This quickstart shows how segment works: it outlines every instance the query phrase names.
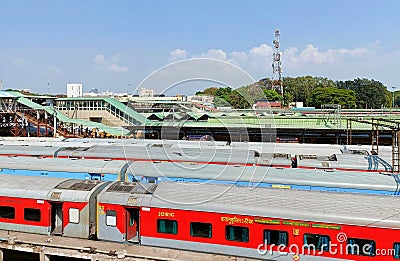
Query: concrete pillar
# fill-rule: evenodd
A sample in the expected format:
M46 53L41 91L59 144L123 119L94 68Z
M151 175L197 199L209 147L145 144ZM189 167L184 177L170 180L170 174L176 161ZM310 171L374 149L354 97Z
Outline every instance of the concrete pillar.
M40 261L50 261L50 257L43 252L40 252Z

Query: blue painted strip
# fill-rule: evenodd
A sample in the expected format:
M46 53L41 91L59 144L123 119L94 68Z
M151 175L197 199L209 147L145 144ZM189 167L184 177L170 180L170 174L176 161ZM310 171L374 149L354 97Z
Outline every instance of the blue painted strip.
M323 191L333 192L356 193L361 194L384 195L398 195L397 191L379 190L366 189L348 188L335 187L315 186L301 185L289 184L282 184L260 183L256 183L240 181L216 180L209 180L190 178L163 177L162 177L159 177L156 182L151 182L151 183L170 182L184 182L201 183L218 184L231 185L253 187L255 186L260 187L272 187L293 189L300 190ZM138 181L149 183L148 177L136 177ZM150 178L154 181L154 176Z

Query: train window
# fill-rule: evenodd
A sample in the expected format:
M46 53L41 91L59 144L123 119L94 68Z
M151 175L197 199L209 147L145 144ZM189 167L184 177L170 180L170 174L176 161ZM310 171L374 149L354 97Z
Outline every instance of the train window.
M117 224L117 215L116 211L112 210L107 210L106 213L106 225L109 226L116 226Z
M393 247L394 253L393 255L394 259L400 259L400 244L399 242L395 242L397 243L394 243Z
M264 240L265 244L270 245L274 245L278 246L279 245L288 246L288 234L286 231L268 230L264 230Z
M69 222L72 223L78 224L79 222L79 209L75 208L69 208Z
M15 211L14 207L4 206L0 206L0 218L14 219L15 217Z
M371 256L375 256L376 249L376 245L375 241L367 239L349 238L347 240L347 253L350 254L354 255Z
M248 242L249 240L249 229L246 227L237 226L233 226L227 225L226 228L226 239L230 241Z
M24 210L24 218L27 222L28 221L40 222L41 218L41 213L40 209L26 208Z
M173 234L177 234L177 221L173 220L162 219L158 219L157 222L157 232L160 233Z
M304 237L304 244L307 248L317 250L329 251L330 237L325 235L313 234L305 234Z
M192 237L198 237L211 238L212 236L212 226L210 223L192 222L190 224L190 233Z

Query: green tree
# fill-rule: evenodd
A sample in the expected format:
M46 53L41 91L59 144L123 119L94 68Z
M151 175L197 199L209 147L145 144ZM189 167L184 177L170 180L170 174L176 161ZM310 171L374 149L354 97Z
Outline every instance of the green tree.
M388 91L386 87L381 83L379 81L371 80L363 78L363 79L358 78L352 81L341 81L337 82L337 87L343 89L351 90L355 91L357 100L356 104L358 108L369 108L378 109L390 103L390 99L388 95L387 96Z
M269 101L283 101L283 97L274 90L266 89L264 89L263 92L265 96L265 98Z
M397 109L400 105L400 97L399 92L395 92L394 95L395 99L394 97L394 104ZM393 96L391 94L391 100ZM389 106L387 107L389 107L393 106L391 105Z
M333 87L318 87L313 90L310 99L310 105L321 109L321 105L328 104L335 104L340 105L344 108L354 108L356 104L356 93L351 90L340 89Z
M240 109L251 108L251 104L250 103L246 97L236 90L233 90L229 95L229 102L231 106L237 109Z
M203 95L214 96L216 92L219 89L216 87L209 87L211 88L207 88L203 91L200 91L196 92L196 95Z
M285 77L283 80L284 92L285 100L288 104L293 101L302 101L306 106L310 106L310 101L311 95L314 89L318 87L325 87L323 88L331 87L335 87L335 82L329 79L321 77L302 76L295 78Z
M215 91L214 96L215 96L219 97L227 101L229 101L229 96L232 91L232 88L228 87L221 87L223 88L219 88Z

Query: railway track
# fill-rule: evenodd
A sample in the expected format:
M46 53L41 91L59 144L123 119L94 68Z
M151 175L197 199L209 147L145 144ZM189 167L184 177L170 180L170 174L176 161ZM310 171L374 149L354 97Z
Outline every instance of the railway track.
M152 261L167 261L190 260L194 261L201 260L214 260L219 261L232 260L243 261L252 259L202 253L162 248L149 247L132 244L121 244L109 242L103 242L92 240L75 239L55 236L48 236L0 230L0 260L8 261L17 260L32 260L47 261L56 260L61 257L65 259L82 260L111 261L119 260L124 261L139 261L143 260Z

